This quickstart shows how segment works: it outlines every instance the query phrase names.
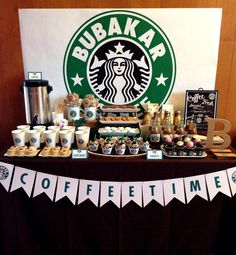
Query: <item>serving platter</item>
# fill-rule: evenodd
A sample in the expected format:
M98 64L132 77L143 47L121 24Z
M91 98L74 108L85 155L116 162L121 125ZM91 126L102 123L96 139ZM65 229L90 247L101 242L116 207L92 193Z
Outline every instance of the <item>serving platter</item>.
M202 158L206 158L207 156L207 152L206 154L205 150L201 156L199 156L194 152L192 156L188 156L186 151L184 151L182 156L178 156L176 152L175 151L173 155L168 155L163 145L160 146L160 147L162 151L164 156L170 158L186 158L184 159L189 158L196 158L194 159L199 158L199 159Z
M88 153L95 156L99 157L108 158L127 158L125 159L131 158L146 157L146 152L143 152L139 151L139 153L134 155L129 153L129 152L127 149L124 155L120 155L116 154L114 150L113 150L111 154L103 154L101 150L100 149L96 152L93 152L88 150Z
M21 155L13 154L15 155L9 155L7 152L3 155L6 157L34 157L38 155L36 154L38 154L40 150L38 149L39 150L35 150L35 152L28 155L26 153Z

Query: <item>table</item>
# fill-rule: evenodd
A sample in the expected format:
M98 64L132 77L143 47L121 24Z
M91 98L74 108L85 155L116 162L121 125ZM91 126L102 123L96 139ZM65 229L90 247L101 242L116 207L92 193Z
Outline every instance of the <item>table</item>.
M8 194L0 184L0 222L1 226L0 253L5 255L22 254L26 255L69 254L95 255L99 254L120 255L144 254L149 255L167 255L178 254L182 255L231 254L234 249L234 237L233 232L236 228L235 218L236 208L235 197L230 198L220 193L210 202L196 196L189 204L184 204L179 201L174 200L164 207L153 201L144 208L140 207L133 202L120 209L110 202L100 208L93 205L90 201L86 201L79 205L73 205L66 197L54 203L44 193L34 198L29 198L23 190L17 190ZM165 159L158 161L150 161L143 159L130 160L91 158L84 160L79 160L48 158L11 158L3 157L1 152L0 161L42 172L81 179L105 181L147 181L191 176L213 172L236 166L236 160L217 160L209 156L204 159Z

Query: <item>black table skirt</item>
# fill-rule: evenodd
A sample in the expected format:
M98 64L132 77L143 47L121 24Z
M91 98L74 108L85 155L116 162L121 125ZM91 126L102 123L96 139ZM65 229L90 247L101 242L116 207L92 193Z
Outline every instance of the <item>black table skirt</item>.
M54 203L44 194L30 199L22 189L9 193L0 184L0 254L7 255L50 255L70 254L95 255L167 255L177 254L181 255L230 254L235 254L234 247L234 232L236 228L235 218L236 212L235 197L230 198L220 193L210 202L198 197L194 198L188 205L174 199L168 205L164 207L154 201L143 208L132 202L119 209L110 201L102 207L96 207L91 201L86 201L79 205L73 205L66 197ZM216 160L210 157L203 159L180 160L166 159L159 161L148 161L144 159L128 160L91 158L86 160L32 158L9 158L1 156L0 161L38 171L56 175L82 179L105 181L148 181L184 177L214 172L236 166L236 160Z

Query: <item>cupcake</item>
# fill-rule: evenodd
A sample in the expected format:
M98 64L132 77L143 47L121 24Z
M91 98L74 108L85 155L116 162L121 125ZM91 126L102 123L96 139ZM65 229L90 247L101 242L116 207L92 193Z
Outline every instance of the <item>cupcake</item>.
M126 144L124 140L125 139L120 139L118 140L117 140L114 147L115 149L116 154L119 155L124 155L126 148Z
M187 156L193 156L195 148L195 145L193 141L188 141L186 144L186 150Z
M183 156L184 148L184 142L182 141L178 141L176 145L176 152L177 156Z
M109 140L105 140L102 144L101 146L103 154L109 155L110 154L111 154L113 146L113 145Z
M191 142L191 138L189 136L185 136L183 140L184 141L184 145L186 145L190 140Z
M140 143L139 144L140 151L145 152L148 150L149 150L150 146L150 143L148 141L144 141L144 140Z
M138 154L139 150L139 145L137 141L135 140L130 144L129 145L129 150L130 154L134 155Z
M171 143L172 143L172 137L168 135L167 135L163 137L163 141L164 145Z
M204 152L205 148L205 146L200 142L196 144L196 155L198 156L202 156Z
M173 156L174 154L174 145L171 141L171 143L166 144L164 147L167 155L169 156Z
M96 140L92 141L90 139L88 146L88 148L89 150L94 152L98 150L99 144L100 143Z

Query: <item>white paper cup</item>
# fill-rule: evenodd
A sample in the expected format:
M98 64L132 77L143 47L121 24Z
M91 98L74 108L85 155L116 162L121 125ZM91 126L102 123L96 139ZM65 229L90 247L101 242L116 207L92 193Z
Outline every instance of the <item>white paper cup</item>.
M62 130L66 130L71 132L72 134L71 133L72 139L72 143L74 143L75 135L75 126L66 126L62 128Z
M84 116L85 120L96 120L96 115L97 107L85 107L84 110Z
M76 140L77 148L80 149L85 149L87 146L89 141L88 136L88 132L86 131L79 131L81 130L75 132Z
M68 120L71 121L80 119L80 106L76 106L70 105L72 106L68 105L67 107L68 111Z
M56 145L56 134L57 134L55 130L45 130L44 133L44 139L46 146L51 147L55 147Z
M59 143L59 137L60 127L58 126L48 126L48 130L54 130L56 133L56 143Z
M36 125L38 126L34 126L33 129L36 130L40 131L40 143L44 143L44 131L46 130L46 126L42 125Z
M40 148L40 134L41 134L39 130L29 130L28 132L27 130L28 139L29 137L30 146L37 146L35 147Z
M17 129L18 130L13 130L11 131L13 139L14 145L19 146L24 146L25 144L25 131Z
M89 140L90 132L90 127L86 126L81 126L77 128L78 131L82 131L86 132L87 136L86 140Z
M72 135L73 133L71 131L67 130L63 130L59 132L60 138L61 143L62 147L66 147L71 148L72 140Z
M25 143L28 143L29 142L28 138L27 131L30 130L30 125L19 125L18 124L17 129L22 130L25 132Z

